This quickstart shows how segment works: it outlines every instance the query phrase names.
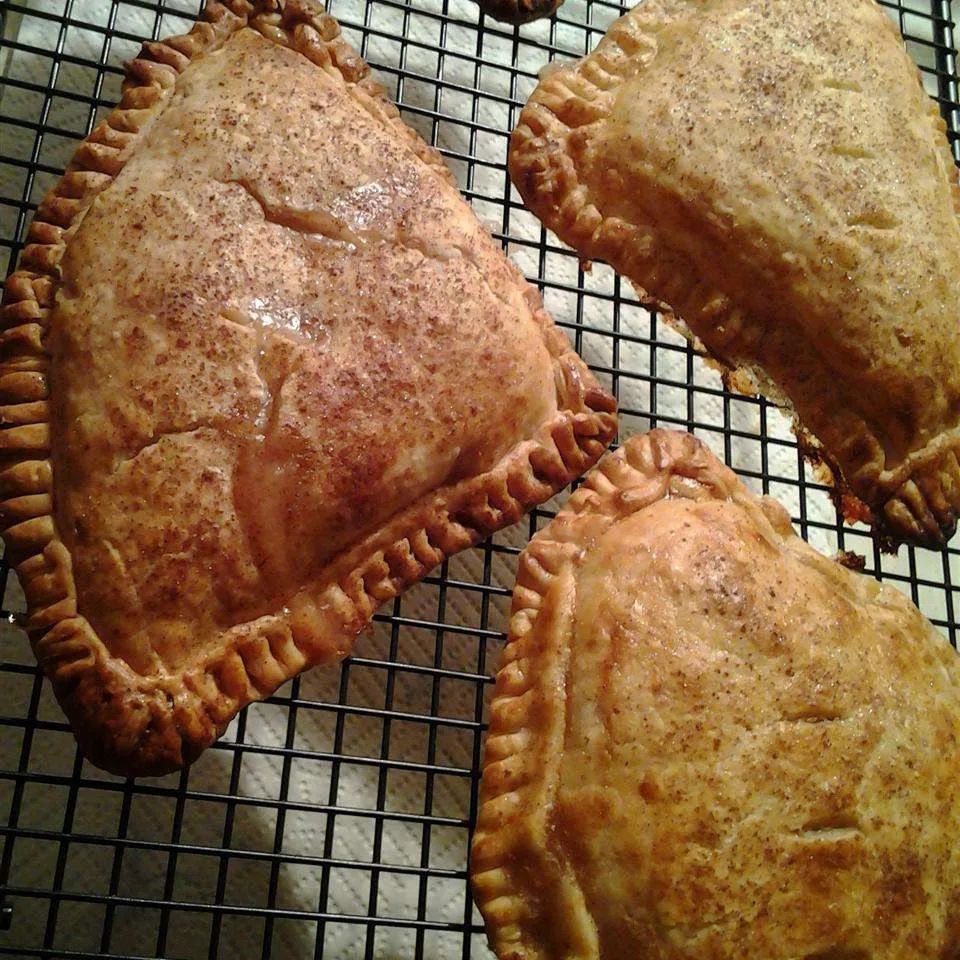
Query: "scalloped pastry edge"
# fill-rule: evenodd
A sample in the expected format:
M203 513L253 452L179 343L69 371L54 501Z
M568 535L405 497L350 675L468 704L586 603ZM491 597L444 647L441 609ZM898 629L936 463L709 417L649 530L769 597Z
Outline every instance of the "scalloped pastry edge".
M341 38L338 23L321 8L296 0L212 0L188 34L145 44L139 56L127 65L121 102L78 147L62 179L41 203L30 229L18 270L7 279L0 319L0 448L5 458L0 473L0 521L7 550L29 603L26 628L39 664L51 681L84 754L104 769L127 775L158 775L190 763L223 732L231 718L247 703L263 698L308 666L343 659L376 609L449 556L513 522L582 473L600 457L616 432L615 400L597 384L543 308L537 293L513 266L554 363L558 411L532 439L519 443L489 472L429 493L332 561L320 579L303 587L281 612L230 628L216 654L169 675L143 676L111 654L78 609L70 555L56 531L44 327L55 298L59 264L70 237L97 195L111 184L144 131L165 106L179 76L194 58L219 46L244 26L301 53L320 68L341 77L361 106L397 133L424 163L455 187L455 179L439 154L406 125L357 52Z
M603 215L579 177L575 163L561 146L574 129L602 120L607 114L602 100L657 53L656 32L666 21L641 4L613 23L592 53L543 77L522 111L510 142L508 165L511 178L529 208L564 241L588 259L606 260L633 282L642 301L663 311L666 319L690 336L682 318L675 316L669 304L684 301L693 306L682 315L725 327L724 341L748 340L759 325L723 293L689 273L674 272L654 228ZM727 372L727 382L741 393L763 393L790 416L805 456L814 449L834 481L838 506L849 496L857 505L848 519L870 516L884 548L894 550L901 540L933 548L942 547L954 534L960 514L960 425L944 431L893 469L886 468L886 456L879 440L861 420L862 434L849 440L868 451L849 478L801 421L790 403L779 390L769 390L770 380L760 371L734 365L715 353L709 357ZM932 100L927 104L932 124L942 138L951 166L955 165L946 143L946 124ZM955 212L960 219L960 177L951 184ZM901 40L894 24L885 19L886 26ZM881 507L879 513L865 499Z

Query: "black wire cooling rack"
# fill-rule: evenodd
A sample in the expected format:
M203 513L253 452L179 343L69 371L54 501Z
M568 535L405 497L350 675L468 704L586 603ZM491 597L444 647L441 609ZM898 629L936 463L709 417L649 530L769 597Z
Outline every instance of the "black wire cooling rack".
M23 957L329 958L490 957L466 881L467 850L475 811L485 698L503 637L517 552L551 512L552 503L520 526L454 558L383 611L343 668L312 671L241 714L222 741L183 774L136 782L109 776L83 761L14 621L23 597L2 566L3 621L0 643L0 955ZM880 556L864 530L841 524L824 487L812 481L780 412L762 401L725 394L717 377L602 264L587 273L521 206L505 174L507 135L546 60L586 53L622 8L604 0L569 0L554 19L512 30L483 17L468 0L334 0L329 8L401 104L405 118L444 152L476 210L544 294L548 308L620 401L623 435L659 424L693 428L753 486L783 500L804 536L826 552L842 549L865 555L867 572L902 588L956 645L960 548ZM12 270L32 212L81 139L119 95L120 63L135 54L142 40L185 31L198 10L195 0L25 0L0 4L4 32L0 54L0 239ZM960 111L950 0L904 0L882 4L896 21L950 127L951 146L960 162Z

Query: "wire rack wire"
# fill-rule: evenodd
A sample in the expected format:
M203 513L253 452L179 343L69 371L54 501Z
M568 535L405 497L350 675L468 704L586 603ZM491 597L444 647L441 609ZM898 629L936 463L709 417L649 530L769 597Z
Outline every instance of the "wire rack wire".
M15 579L0 565L0 824L0 955L23 957L308 957L323 958L490 957L466 880L467 851L475 810L485 704L505 628L517 553L556 507L554 500L523 523L452 559L382 612L343 668L312 671L245 711L192 769L160 779L133 781L107 775L83 761L13 619L24 605ZM687 426L708 442L753 487L781 498L804 536L824 551L847 550L864 554L867 573L892 583L912 597L956 647L960 546L937 553L903 548L897 557L880 555L864 529L843 526L824 487L812 480L781 413L764 401L725 394L718 377L603 264L589 272L523 209L505 173L507 137L543 63L588 52L623 7L607 0L569 0L554 19L513 30L483 17L468 0L334 0L329 7L419 131L446 155L473 207L529 277L539 284L551 312L621 403L622 437L657 425ZM199 9L194 0L20 0L0 4L3 25L0 57L0 244L12 270L35 205L61 172L75 144L119 97L120 62L135 54L142 40L185 31ZM960 107L953 16L949 0L885 0L949 126L952 150L960 163Z

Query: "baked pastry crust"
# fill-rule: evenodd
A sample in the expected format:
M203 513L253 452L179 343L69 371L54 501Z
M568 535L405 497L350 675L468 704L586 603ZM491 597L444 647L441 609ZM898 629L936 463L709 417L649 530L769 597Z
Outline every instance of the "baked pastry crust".
M521 554L508 641L495 683L471 865L473 892L499 960L653 960L843 958L942 960L960 951L960 797L956 788L960 757L960 658L904 595L819 554L796 535L778 502L754 496L690 434L656 430L605 456L560 512Z
M190 761L219 735L239 709L309 666L345 657L374 610L447 556L512 522L596 462L615 432L615 407L544 311L541 302L464 203L440 157L407 128L328 14L308 2L210 3L190 34L146 45L128 69L121 103L79 148L65 175L38 209L18 271L7 281L0 339L3 536L28 600L31 643L88 757L107 769L126 774L157 774Z
M712 357L731 371L728 382L744 392L762 392L794 409L798 434L809 452L827 463L855 518L866 506L885 539L937 546L953 535L960 498L960 337L960 186L937 107L926 95L894 25L873 0L829 4L814 0L645 0L615 23L590 56L546 72L522 113L510 146L510 173L522 197L537 217L586 258L603 258L635 284L643 298L672 310Z

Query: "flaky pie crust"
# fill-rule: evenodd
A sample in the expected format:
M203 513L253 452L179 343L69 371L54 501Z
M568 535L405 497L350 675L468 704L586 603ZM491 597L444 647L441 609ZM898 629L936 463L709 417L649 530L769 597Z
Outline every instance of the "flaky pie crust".
M526 510L549 497L598 459L615 432L615 407L544 311L537 295L503 257L497 268L521 293L552 363L551 408L531 437L521 438L490 468L471 475L469 470L413 501L336 554L324 568L272 613L233 626L197 656L183 655L173 669L140 670L110 649L79 608L73 558L54 520L58 486L53 470L47 322L58 299L61 262L78 227L115 180L170 101L193 60L220 50L233 35L245 30L291 50L343 85L346 95L391 133L397 150L409 150L454 190L454 180L439 156L403 123L357 53L341 39L338 24L319 7L299 0L232 0L225 4L211 2L189 34L146 45L128 66L121 103L78 149L65 174L42 203L32 225L18 271L7 280L0 338L0 448L4 462L0 477L4 540L26 595L29 611L25 624L41 667L49 678L87 756L109 770L130 775L163 773L195 759L246 703L264 697L307 666L342 659L376 609L451 554L518 520Z
M472 888L498 960L821 960L944 960L960 951L960 798L955 787L960 756L960 660L945 640L902 594L821 555L797 536L779 503L752 495L706 447L689 434L656 430L610 453L521 555L508 638L493 693L471 865Z
M648 302L667 308L728 372L728 384L745 392L761 392L795 410L795 426L807 452L830 469L852 518L870 514L885 542L939 546L953 534L960 505L960 337L960 184L937 107L924 92L895 27L873 0L828 5L815 0L645 0L611 26L595 50L579 61L547 67L521 115L510 146L510 174L526 204L552 231L588 259L603 259L629 278ZM699 68L708 24L716 33L716 63Z

